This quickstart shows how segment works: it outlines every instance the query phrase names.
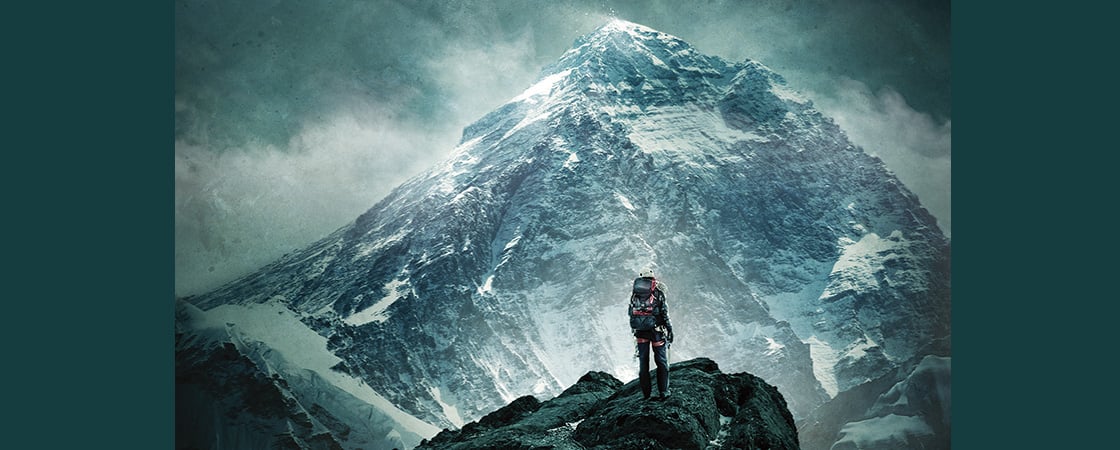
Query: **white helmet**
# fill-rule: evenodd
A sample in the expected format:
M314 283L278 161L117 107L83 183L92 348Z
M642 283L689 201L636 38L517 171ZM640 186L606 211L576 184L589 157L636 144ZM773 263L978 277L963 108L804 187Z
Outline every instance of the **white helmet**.
M654 273L652 268L645 268L640 271L638 276L641 278L654 278Z

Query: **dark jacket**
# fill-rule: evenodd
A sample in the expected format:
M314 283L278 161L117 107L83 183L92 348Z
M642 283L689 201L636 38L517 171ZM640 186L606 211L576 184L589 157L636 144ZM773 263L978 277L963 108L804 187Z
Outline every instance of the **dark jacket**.
M653 341L660 341L664 340L673 341L672 327L667 310L667 304L664 284L658 281L655 286L653 295L659 305L658 309L659 313L656 318L657 327L653 330L634 330L635 337L649 339Z

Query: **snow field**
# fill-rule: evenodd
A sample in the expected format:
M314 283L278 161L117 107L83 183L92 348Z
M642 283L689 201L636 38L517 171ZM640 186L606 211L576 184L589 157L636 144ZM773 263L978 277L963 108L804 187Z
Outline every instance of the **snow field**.
M433 436L441 430L401 410L379 394L361 380L330 369L342 361L327 349L327 339L304 325L294 313L276 299L260 304L236 305L223 305L202 313L195 329L211 327L225 328L230 323L231 331L245 341L261 342L291 364L313 372L332 385L373 406L396 422L400 428L424 437Z

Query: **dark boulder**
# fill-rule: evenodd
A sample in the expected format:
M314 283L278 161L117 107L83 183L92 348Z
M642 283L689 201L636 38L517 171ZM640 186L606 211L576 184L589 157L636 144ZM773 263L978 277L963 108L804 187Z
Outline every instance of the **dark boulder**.
M724 374L711 359L699 358L671 365L670 373L672 397L661 401L644 400L636 380L624 384L604 372L590 372L556 398L541 402L530 396L520 398L508 405L459 430L446 430L418 447L422 449L537 448L570 449L723 449L742 448L797 449L799 444L793 418L777 388L748 373Z

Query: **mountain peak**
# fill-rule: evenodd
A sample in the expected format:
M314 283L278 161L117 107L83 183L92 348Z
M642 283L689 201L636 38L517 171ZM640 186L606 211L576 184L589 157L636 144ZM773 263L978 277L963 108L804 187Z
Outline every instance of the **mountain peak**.
M934 353L951 356L951 247L933 218L880 161L852 144L836 123L793 95L776 73L753 61L733 64L699 52L677 38L625 21L613 21L585 36L529 89L466 128L462 141L444 162L403 184L353 222L312 245L220 289L185 301L216 314L206 323L236 324L247 342L255 340L275 349L295 344L279 338L302 326L298 348L315 343L314 352L255 351L254 355L323 354L312 361L325 377L304 382L293 364L292 380L275 381L280 394L305 395L307 411L289 411L314 434L331 425L339 438L368 448L365 418L351 413L341 396L332 412L312 407L324 388L342 395L357 389L384 416L387 427L420 430L458 426L521 397L555 395L591 370L605 370L618 381L636 378L638 367L628 320L621 312L633 278L644 265L656 266L669 286L678 358L713 355L725 370L750 373L775 383L794 417L823 417L834 431L869 417L843 405L845 393L860 389L869 406L897 381L903 362ZM212 436L210 423L220 423L226 412L210 407L213 417L201 417L196 435ZM726 412L706 415L707 438L718 437ZM674 376L674 395L687 377L707 372L678 368ZM506 412L516 415L541 406L527 398ZM268 302L277 309L222 307ZM581 434L594 424L586 420L571 430L574 437ZM223 381L219 372L199 385L204 388ZM260 371L271 371L275 362L258 358ZM185 346L181 356L193 361L194 346ZM249 426L230 422L231 434ZM230 403L233 418L243 409ZM435 427L411 426L423 420ZM244 324L275 324L255 329Z
M760 124L781 122L788 111L801 111L811 108L811 102L786 86L783 78L762 64L749 60L734 64L718 57L703 54L681 39L639 24L619 19L614 19L575 40L573 47L544 69L536 83L498 109L467 127L460 143L464 148L477 147L475 139L488 135L505 140L517 132L528 131L530 139L551 127L557 120L571 122L575 117L559 118L576 110L604 112L620 125L629 120L649 116L636 115L636 111L649 112L650 108L683 107L682 114L698 110L714 111L713 115L704 116L705 123L686 129L708 129L707 133L727 131L737 140L758 140L758 135L739 136L740 132L753 132ZM653 150L680 138L679 134L658 137L659 144L641 146L645 150ZM642 137L630 133L631 140Z
M592 32L577 39L572 47L554 64L545 70L545 75L558 73L564 70L581 67L594 74L617 73L621 70L646 76L655 76L690 70L700 70L712 74L730 65L721 59L707 56L696 51L690 44L675 36L638 24L619 19L613 19Z
M643 40L657 36L667 36L671 38L676 38L669 35L637 23L630 22L622 19L614 18L591 33L591 35L609 35L614 34L627 35L635 39Z

